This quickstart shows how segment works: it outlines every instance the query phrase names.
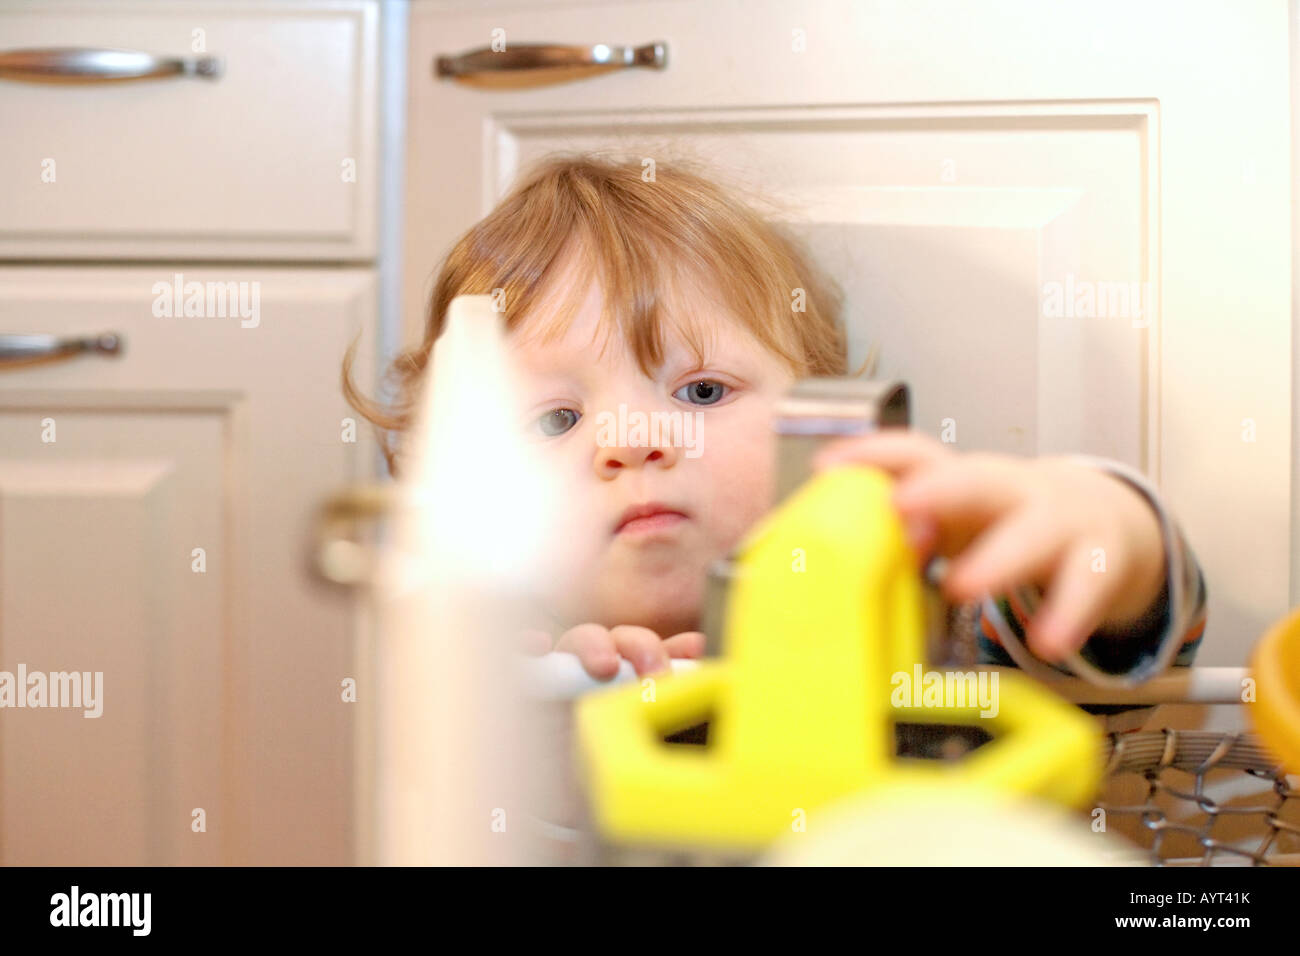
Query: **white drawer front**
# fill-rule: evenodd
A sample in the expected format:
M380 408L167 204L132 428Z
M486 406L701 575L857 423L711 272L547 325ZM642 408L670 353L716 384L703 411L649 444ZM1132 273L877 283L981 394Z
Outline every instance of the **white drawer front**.
M0 8L0 51L79 47L131 50L169 57L221 57L224 69L216 79L185 76L91 83L31 83L0 77L0 258L186 258L367 259L375 246L377 7L373 0L336 2L122 3L107 9L97 4L58 2Z

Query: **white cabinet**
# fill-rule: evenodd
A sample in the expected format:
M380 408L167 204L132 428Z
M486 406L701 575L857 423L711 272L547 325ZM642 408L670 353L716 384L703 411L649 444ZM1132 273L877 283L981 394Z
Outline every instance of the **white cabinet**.
M260 322L250 327L237 317L154 317L152 286L172 279L173 267L7 267L0 270L0 329L35 328L59 334L112 329L127 343L120 358L79 357L57 365L0 373L0 669L103 672L103 716L87 720L80 711L27 709L0 711L0 840L5 864L339 863L350 853L351 711L341 698L341 682L353 674L353 630L346 600L307 578L307 545L314 508L339 486L359 479L363 461L343 422L353 416L338 391L338 360L355 337L374 326L374 274L361 268L320 271L185 267L185 281L207 283L238 277L260 289ZM190 832L193 809L206 810L207 833Z
M367 388L378 305L376 247L377 2L246 4L124 3L102 10L81 4L24 5L0 10L0 51L59 46L114 47L189 57L192 29L204 29L208 52L226 58L222 76L96 84L28 84L0 77L0 257L0 335L119 336L122 351L25 366L0 365L0 671L102 673L102 715L87 719L81 709L21 708L0 710L0 864L346 864L353 858L353 708L342 699L342 681L355 676L356 621L350 599L309 575L310 541L317 507L337 488L369 477L377 455L369 431L341 397L339 363L359 336L358 380ZM41 182L41 157L55 157L57 179ZM339 175L348 158L356 159L356 179Z

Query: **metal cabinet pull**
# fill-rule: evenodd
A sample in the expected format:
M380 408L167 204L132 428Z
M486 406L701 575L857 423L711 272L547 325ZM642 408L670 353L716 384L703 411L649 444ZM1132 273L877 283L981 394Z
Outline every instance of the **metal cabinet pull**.
M0 78L27 82L48 83L94 83L187 76L215 79L221 75L224 63L220 58L208 56L193 58L159 56L140 51L87 48L50 48L46 49L21 49L0 51Z
M123 347L122 335L115 333L106 333L98 335L62 338L51 334L0 334L0 369L61 360L86 352L115 356L121 355Z
M562 82L598 72L635 67L663 70L667 65L667 44L661 40L637 47L597 44L589 46L573 46L546 44L514 44L499 52L485 47L452 56L437 56L433 72L436 76L484 86L534 85L547 82Z

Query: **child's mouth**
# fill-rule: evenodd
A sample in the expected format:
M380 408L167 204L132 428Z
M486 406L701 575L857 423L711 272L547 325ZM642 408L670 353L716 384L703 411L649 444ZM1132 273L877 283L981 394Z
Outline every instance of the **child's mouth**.
M614 530L615 535L626 536L641 536L670 530L689 520L685 513L666 505L657 502L631 507L624 512Z
M687 520L684 516L676 513L664 512L652 516L634 519L626 523L619 529L618 534L625 536L636 536L669 529Z

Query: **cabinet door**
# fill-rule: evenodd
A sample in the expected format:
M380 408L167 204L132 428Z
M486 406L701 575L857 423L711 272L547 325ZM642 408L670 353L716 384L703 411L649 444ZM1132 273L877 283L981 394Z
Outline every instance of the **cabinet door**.
M353 624L347 600L315 583L307 572L308 538L316 507L333 490L360 477L374 449L363 427L353 437L339 387L339 360L355 336L374 326L375 278L371 270L233 269L179 265L162 268L0 268L0 333L119 334L125 347L117 357L86 354L54 364L0 370L0 670L102 674L98 717L81 708L0 709L0 862L7 864L341 864L351 860L352 715L339 690L353 671ZM218 287L241 305L217 308Z
M116 2L108 6L55 0L0 8L0 125L6 145L0 152L0 257L31 259L366 259L375 255L377 159L377 3L373 0L326 2ZM16 67L20 54L51 48L112 49L193 62L220 60L217 76L171 75L146 79L68 83L25 83ZM101 75L114 63L100 62Z
M437 259L464 230L488 211L532 159L556 150L617 151L667 164L682 153L709 159L725 182L784 201L793 224L845 286L852 369L878 346L876 372L911 384L917 428L955 438L957 447L1034 455L1070 451L1109 456L1140 468L1158 482L1206 567L1211 606L1202 664L1242 664L1253 640L1290 604L1291 375L1288 5L1282 0L1255 3L1091 0L1044 4L1033 0L785 3L712 1L699 3L545 4L484 12L466 3L412 8L405 311L409 339L417 338ZM624 69L560 85L486 90L435 78L434 58L486 46L503 37L506 43L669 45L666 70Z

